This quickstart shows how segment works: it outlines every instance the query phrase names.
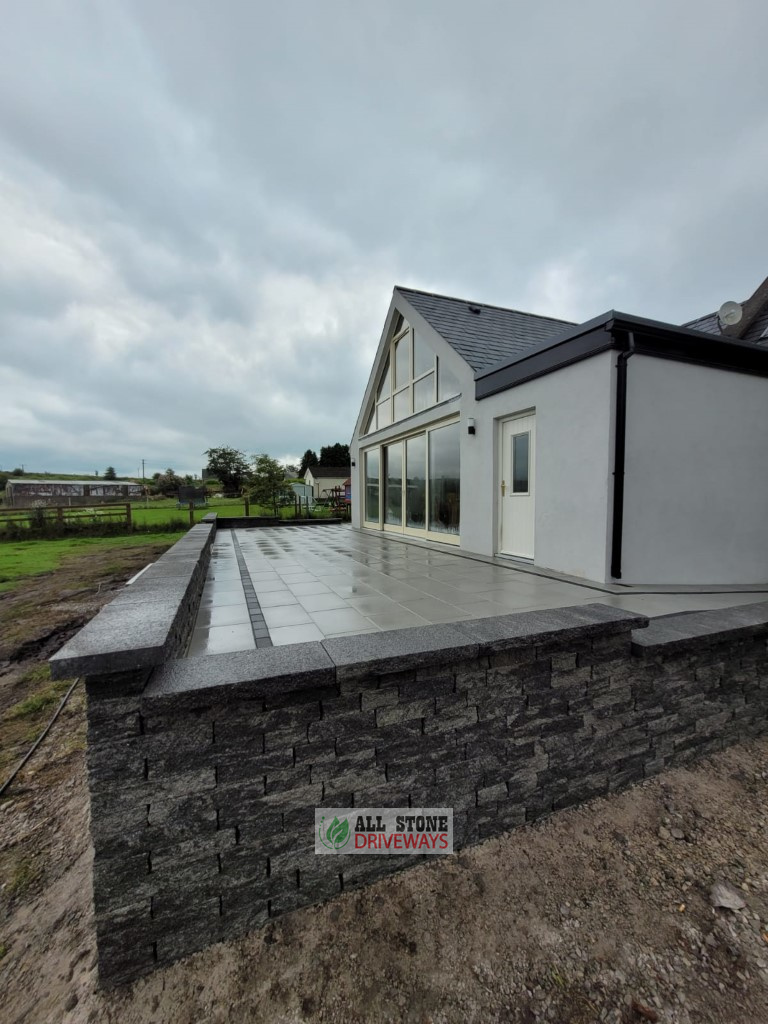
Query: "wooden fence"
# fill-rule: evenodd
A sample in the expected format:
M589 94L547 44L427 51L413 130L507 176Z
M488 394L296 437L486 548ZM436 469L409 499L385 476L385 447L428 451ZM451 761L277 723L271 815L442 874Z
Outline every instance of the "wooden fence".
M44 530L55 526L64 528L69 523L76 524L114 522L124 523L128 530L132 526L132 508L130 502L90 507L76 506L43 506L20 509L16 508L0 509L0 531L7 526L14 524L22 528L39 529Z

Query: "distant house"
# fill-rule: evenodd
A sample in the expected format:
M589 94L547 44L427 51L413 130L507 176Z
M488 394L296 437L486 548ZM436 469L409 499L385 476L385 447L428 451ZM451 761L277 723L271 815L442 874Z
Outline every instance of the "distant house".
M345 482L350 476L350 466L338 467L329 467L317 465L307 468L304 478L305 483L311 487L313 496L318 500L328 496L338 488L343 496Z
M76 506L125 501L141 497L143 488L138 484L113 481L34 479L25 477L8 479L5 490L5 504L10 507L26 507L34 505L63 506Z
M612 311L580 324L396 286L351 442L353 526L363 529L445 543L482 556L498 556L596 582L659 585L747 585L768 583L768 280L743 305L678 326Z

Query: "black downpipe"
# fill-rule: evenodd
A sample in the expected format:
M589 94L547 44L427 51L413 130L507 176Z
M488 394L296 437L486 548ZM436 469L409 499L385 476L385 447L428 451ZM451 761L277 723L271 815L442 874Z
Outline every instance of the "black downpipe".
M617 373L615 427L615 447L614 460L612 541L611 558L611 576L615 579L622 579L622 558L626 433L627 365L629 359L635 353L634 333L628 331L628 348L621 352L616 363Z

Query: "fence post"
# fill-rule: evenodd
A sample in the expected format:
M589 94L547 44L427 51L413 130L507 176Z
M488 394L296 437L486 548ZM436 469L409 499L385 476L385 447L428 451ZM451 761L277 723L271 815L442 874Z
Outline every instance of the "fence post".
M64 518L64 510L63 506L58 506L56 509L56 514L57 520L59 524L63 524Z
M194 526L194 513L195 509L194 506L194 501L190 499L189 504L189 523L190 527Z
M126 524L129 530L132 528L132 508L130 503L126 503Z
M246 518L250 515L250 504L248 495L245 495L244 500L244 512Z

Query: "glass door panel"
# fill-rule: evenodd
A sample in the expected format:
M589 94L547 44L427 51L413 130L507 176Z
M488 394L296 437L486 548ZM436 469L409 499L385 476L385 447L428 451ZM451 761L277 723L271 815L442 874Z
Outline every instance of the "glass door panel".
M379 449L365 453L365 522L378 523L380 518L379 503L379 492L380 456Z
M385 507L384 522L389 525L402 526L403 458L403 444L401 442L384 447L385 465Z
M460 472L459 468L460 448L460 435L458 422L429 432L429 482L430 502L429 531L458 535L460 523Z
M406 495L405 499L406 513L405 527L424 530L426 526L426 440L425 435L421 434L406 441Z

